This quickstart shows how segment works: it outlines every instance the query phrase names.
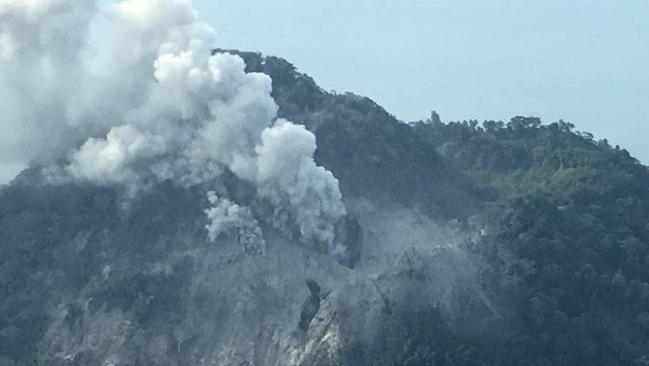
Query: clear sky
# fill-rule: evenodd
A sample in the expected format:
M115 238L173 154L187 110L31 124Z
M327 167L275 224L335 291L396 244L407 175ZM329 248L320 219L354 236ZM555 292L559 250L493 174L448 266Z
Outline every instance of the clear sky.
M371 97L401 119L407 121L426 118L433 109L438 111L443 120L480 119L508 119L515 115L536 115L549 122L562 118L576 124L578 129L592 132L628 149L645 163L649 163L649 145L644 143L649 131L649 0L267 0L193 0L203 18L217 29L221 47L257 50L286 58L314 78L325 89L353 92Z

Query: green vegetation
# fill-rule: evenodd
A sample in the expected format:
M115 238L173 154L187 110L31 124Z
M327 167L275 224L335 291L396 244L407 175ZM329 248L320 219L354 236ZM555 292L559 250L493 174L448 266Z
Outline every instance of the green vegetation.
M592 135L574 131L574 125L562 121L544 126L538 118L515 117L508 123L467 121L444 124L434 118L413 125L421 138L458 169L494 191L497 201L513 209L508 230L503 231L495 248L483 249L494 265L501 270L503 286L509 282L515 310L514 321L517 332L506 340L509 345L491 364L572 365L649 365L649 170L618 147L611 147L606 140L594 141Z

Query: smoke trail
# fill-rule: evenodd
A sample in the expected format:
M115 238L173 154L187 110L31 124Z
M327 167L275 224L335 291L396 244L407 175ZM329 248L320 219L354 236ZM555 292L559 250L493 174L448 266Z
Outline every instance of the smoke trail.
M213 207L209 208L205 212L210 222L206 227L210 240L215 241L220 234L236 232L239 242L243 245L246 252L255 254L259 254L263 253L266 244L264 239L262 230L257 221L253 216L249 208L239 206L227 199L218 197L215 192L211 191L208 194L208 199Z
M115 30L116 45L99 71L91 72L83 55L89 24L97 9L92 1L66 0L3 0L0 4L0 71L2 106L9 110L8 127L11 144L3 144L0 153L4 160L43 161L64 157L68 163L58 171L59 178L83 180L99 184L122 184L133 194L153 183L168 180L184 185L198 184L219 177L225 169L256 185L259 198L271 202L277 216L289 217L298 228L303 242L316 241L333 246L334 226L346 214L336 178L314 162L315 136L304 128L287 121L276 121L277 107L271 95L271 80L266 74L246 73L242 58L227 54L211 54L215 38L213 29L200 21L189 0L125 0L111 6L108 13ZM209 197L214 207L207 212L213 239L223 225L221 213L231 213L232 203ZM228 216L228 220L249 220L248 214Z

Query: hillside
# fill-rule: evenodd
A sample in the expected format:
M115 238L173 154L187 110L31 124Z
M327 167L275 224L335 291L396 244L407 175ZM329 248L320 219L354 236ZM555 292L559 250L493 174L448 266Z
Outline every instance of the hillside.
M433 120L415 123L413 127L422 139L443 156L453 166L498 193L499 198L515 210L516 229L503 233L501 246L515 254L515 261L501 263L522 280L513 292L517 300L517 316L526 338L525 351L552 364L584 365L588 364L641 365L647 362L649 322L649 229L646 220L649 214L649 170L618 146L611 147L606 140L595 141L591 134L574 131L574 125L561 121L545 126L536 118L516 117L507 123L488 121L481 124L471 121L444 124Z
M247 72L262 72L272 77L272 95L279 108L278 116L304 125L317 136L316 161L336 176L349 217L337 230L337 240L348 241L358 257L345 262L310 243L304 244L294 232L273 226L267 202L254 196L255 188L229 171L209 181L185 187L168 180L154 184L142 194L129 200L120 186L73 182L53 184L46 179L47 167L35 164L0 192L0 346L0 366L17 365L474 365L648 365L649 356L649 171L621 149L593 139L565 122L543 125L538 119L517 117L508 122L441 123L437 118L406 125L366 97L326 92L284 59L246 52L228 51L244 58ZM213 243L206 238L206 193L216 188L219 194L251 210L264 233L265 248L245 247L241 231L222 234Z
M429 213L451 217L465 216L480 203L478 196L484 193L468 179L453 169L420 139L408 125L402 123L370 99L350 93L334 94L322 90L308 75L297 72L295 67L285 60L277 57L264 57L257 53L234 51L219 50L215 52L231 52L240 56L246 61L246 71L267 73L273 80L273 96L279 106L278 117L300 122L317 135L318 143L315 160L336 174L342 183L341 190L349 196L362 196L369 199L391 201L411 207L420 206Z
M279 116L303 123L317 135L316 162L331 170L338 179L349 218L337 228L336 241L345 243L348 256L342 259L325 252L315 243L302 241L295 229L276 222L268 202L255 196L256 187L227 171L211 180L185 187L170 180L154 184L133 197L119 184L97 184L76 181L50 182L50 167L33 165L0 192L1 311L4 315L0 328L0 360L9 365L94 365L247 364L270 365L355 364L389 365L410 358L410 349L404 349L419 325L411 320L424 315L426 325L439 329L432 336L445 338L453 326L459 331L487 332L500 323L496 308L507 306L482 279L480 259L460 248L480 240L477 227L462 228L460 222L481 211L480 189L470 179L444 162L414 131L365 97L329 94L283 59L242 52L248 71L263 71L273 77L273 96L279 105ZM237 230L220 234L212 243L205 230L210 202L205 199L210 189L244 207L249 207L264 234L262 247L252 247ZM445 346L452 349L461 343L458 339ZM458 312L459 303L467 312Z

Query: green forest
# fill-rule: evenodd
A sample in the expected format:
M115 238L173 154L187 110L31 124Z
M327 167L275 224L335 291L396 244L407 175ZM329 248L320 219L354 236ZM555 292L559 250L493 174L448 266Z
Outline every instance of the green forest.
M459 353L477 351L476 357L451 359L437 355L411 359L403 365L471 364L540 365L649 365L649 184L649 170L618 146L612 146L605 140L595 140L591 134L576 131L574 125L564 121L543 125L538 118L516 117L507 123L492 121L468 121L443 123L434 111L430 119L413 124L419 136L457 169L490 189L493 195L485 200L513 208L511 229L503 233L498 244L484 253L500 271L503 280L516 278L506 284L514 300L516 331L501 344L490 346L478 343L465 350L467 339L454 344ZM503 253L514 253L513 257L504 258Z

